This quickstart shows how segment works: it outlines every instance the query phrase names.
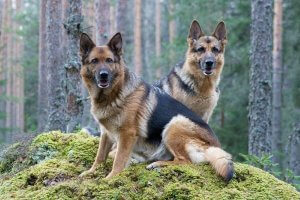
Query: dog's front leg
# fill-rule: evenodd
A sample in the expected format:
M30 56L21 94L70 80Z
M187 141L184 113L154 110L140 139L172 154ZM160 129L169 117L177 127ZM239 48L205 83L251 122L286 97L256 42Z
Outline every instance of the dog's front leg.
M113 143L111 141L108 136L106 131L102 133L101 132L101 136L100 140L96 157L94 162L91 168L88 170L84 172L79 176L82 177L95 172L97 166L101 163L105 161L106 161L108 154L111 149Z
M132 151L137 140L136 131L134 130L127 131L129 130L125 131L121 131L120 133L120 136L117 145L117 150L115 158L113 164L112 170L109 174L105 179L111 178L121 172L126 166L130 158Z

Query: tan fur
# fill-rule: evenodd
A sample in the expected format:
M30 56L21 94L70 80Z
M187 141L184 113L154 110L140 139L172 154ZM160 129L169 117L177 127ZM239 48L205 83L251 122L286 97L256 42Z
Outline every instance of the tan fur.
M209 147L209 148L205 150L205 157L208 162L214 167L218 174L222 176L222 177L226 177L227 174L230 169L228 169L232 167L232 159L231 155L226 152L220 148L216 147Z
M174 98L182 103L202 117L202 119L208 123L213 111L217 104L219 97L218 84L219 86L220 79L224 64L224 60L225 46L227 42L226 37L226 32L224 37L221 41L215 37L218 32L221 22L216 29L212 36L206 36L200 29L199 38L195 39L191 38L191 35L187 38L188 48L185 61L182 68L176 67L174 69L175 73L188 85L194 90L195 94L191 94L190 92L185 90L181 88L178 80L175 76L171 74L169 78L170 79L169 88L167 85L163 86L163 89ZM216 68L211 76L205 76L199 67L199 63L206 55L213 55L216 60ZM199 47L205 47L205 52L195 52L195 49ZM213 53L213 47L217 47L220 51L219 53ZM195 22L194 20L190 31L192 31L192 27Z
M81 75L85 85L88 89L91 99L91 112L95 119L99 122L102 132L97 154L94 162L91 168L80 175L82 177L94 172L100 163L105 162L113 143L117 144L114 156L112 171L108 174L106 178L110 178L118 174L129 164L131 155L134 154L139 156L140 161L145 162L152 160L162 160L152 163L147 167L150 168L172 164L198 163L208 161L213 165L220 175L226 178L231 168L228 167L226 172L226 164L222 159L226 152L220 149L220 143L206 124L201 122L195 123L188 118L181 115L173 116L163 129L162 134L162 141L158 144L154 144L148 141L148 123L158 103L158 98L157 94L165 95L164 98L170 98L156 87L152 87L148 86L133 74L128 72L121 55L119 51L112 53L117 44L114 46L108 46L111 42L105 46L95 47L89 38L84 38L81 51L84 65L81 70ZM114 75L110 87L102 88L97 82L98 70L102 68L109 69ZM120 59L116 62L106 62L107 58ZM116 34L111 41L117 37L121 41L121 35ZM99 60L94 63L90 61L96 58ZM117 54L121 57L114 58ZM230 155L226 154L228 160ZM170 160L174 157L173 161Z
M208 162L212 165L216 172L226 180L228 175L233 168L232 164L231 155L221 149L219 143L209 143L206 141L214 141L206 138L207 134L206 132L207 130L200 127L192 122L188 119L182 116L178 116L173 118L166 127L163 134L163 140L166 147L171 153L174 157L174 161L157 161L147 166L148 169L150 169L169 165L173 165L195 163Z

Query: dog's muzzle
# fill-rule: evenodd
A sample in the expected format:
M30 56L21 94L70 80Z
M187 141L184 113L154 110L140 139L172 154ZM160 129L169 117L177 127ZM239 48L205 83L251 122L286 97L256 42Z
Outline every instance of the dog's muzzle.
M206 75L208 76L213 74L213 70L214 70L216 66L216 62L215 59L206 59L202 62L201 63L201 68L205 76Z
M101 88L105 88L109 87L111 78L110 72L107 70L100 70L96 76L95 75L96 79L96 82L98 87Z

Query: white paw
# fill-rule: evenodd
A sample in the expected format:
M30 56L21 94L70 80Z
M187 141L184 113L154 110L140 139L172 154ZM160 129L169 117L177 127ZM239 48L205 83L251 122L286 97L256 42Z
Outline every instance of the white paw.
M159 167L156 162L149 164L146 168L146 169L151 170L155 169Z
M85 177L94 173L94 170L89 170L85 171L78 176L81 178Z

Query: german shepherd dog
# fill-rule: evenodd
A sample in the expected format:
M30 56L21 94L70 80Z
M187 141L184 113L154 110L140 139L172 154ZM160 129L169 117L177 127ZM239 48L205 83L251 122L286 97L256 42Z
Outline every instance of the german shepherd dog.
M162 89L171 96L182 103L200 116L207 124L210 118L219 98L219 93L218 86L224 63L224 54L226 42L226 30L224 22L220 22L217 26L215 30L210 36L206 36L203 32L198 22L194 20L191 25L187 40L188 46L184 63L176 65L168 75L161 80L155 85Z
M149 85L137 77L126 68L122 55L122 38L120 33L116 33L110 40L107 45L101 46L96 46L87 34L82 34L80 41L80 49L83 65L80 72L84 83L87 88L91 98L91 112L95 119L99 122L102 133L97 154L94 162L91 168L80 175L81 177L94 172L98 164L105 161L111 148L113 143L117 143L117 149L112 168L112 170L106 178L109 178L121 172L128 165L132 152L141 156L143 162L153 162L146 167L150 169L172 164L181 164L207 162L211 164L218 174L228 181L232 178L234 170L230 154L221 149L219 141L208 125L196 114L178 101L172 98L160 88Z

